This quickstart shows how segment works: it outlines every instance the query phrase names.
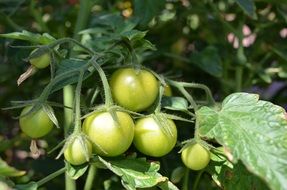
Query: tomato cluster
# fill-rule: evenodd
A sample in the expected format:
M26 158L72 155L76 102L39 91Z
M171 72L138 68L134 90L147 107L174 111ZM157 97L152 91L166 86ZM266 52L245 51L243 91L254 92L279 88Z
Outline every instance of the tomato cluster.
M108 111L95 111L85 118L82 128L85 137L77 137L70 139L64 150L65 160L74 165L80 165L88 161L93 153L101 156L112 157L122 155L133 144L139 152L152 157L161 157L169 153L174 147L177 141L177 129L173 120L166 118L164 122L159 122L155 113L140 118L134 121L129 112L114 110ZM150 71L144 69L124 68L115 71L110 78L110 89L115 103L125 109L136 112L150 111L151 107L158 98L160 84L156 78ZM23 132L32 138L37 138L42 137L51 131L53 127L53 123L45 111L41 109L30 114L28 112L33 106L29 106L23 109L20 119L20 126ZM195 170L203 169L208 163L210 159L209 151L199 144L193 144L182 150L182 162L189 168ZM40 57L30 60L32 64L39 68L43 68L47 63L48 59L45 54ZM164 96L170 96L172 94L170 86L166 86L164 90ZM37 64L33 63L35 59L39 59Z

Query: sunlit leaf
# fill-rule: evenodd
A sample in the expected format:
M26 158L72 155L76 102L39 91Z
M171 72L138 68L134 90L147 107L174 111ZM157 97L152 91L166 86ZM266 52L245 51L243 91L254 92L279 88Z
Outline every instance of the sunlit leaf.
M287 121L285 116L286 112L283 108L266 101L258 100L259 96L255 94L241 93L234 93L225 98L223 102L220 110L213 109L208 107L203 107L196 112L199 126L199 135L206 138L215 139L221 144L230 149L230 154L229 159L234 163L238 163L238 160L241 160L248 170L266 181L271 189L276 190L282 190L287 189Z

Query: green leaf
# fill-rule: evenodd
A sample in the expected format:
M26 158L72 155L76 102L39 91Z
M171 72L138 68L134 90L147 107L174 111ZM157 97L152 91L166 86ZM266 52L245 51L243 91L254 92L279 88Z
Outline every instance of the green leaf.
M144 38L147 32L145 32L137 30L129 30L131 31L127 31L121 34L121 36L126 38L130 40L131 41L140 40Z
M169 181L164 181L166 182L162 182L158 184L158 187L160 187L160 189L165 190L178 190L178 189L174 184Z
M21 171L14 168L10 166L4 161L0 158L0 176L12 177L21 176L25 174L26 173L25 171Z
M8 38L12 39L16 39L28 41L37 44L49 44L55 41L56 39L49 34L45 33L41 35L42 34L36 34L23 30L25 31L20 32L16 32L5 34L0 34L0 37Z
M184 111L188 110L188 103L186 99L181 97L163 97L161 102L162 106L163 107L170 110L180 111Z
M208 46L210 47L207 47L202 51L198 53L193 53L190 58L191 63L195 64L197 66L204 71L216 77L221 77L222 75L222 63L219 55L218 54L218 49L212 46Z
M147 25L153 18L159 14L161 10L163 10L165 4L165 0L155 0L157 1L151 0L143 0L145 1L139 0L134 0L134 16L139 20L139 24L143 26Z
M38 188L38 186L36 182L30 182L30 183L22 185L17 185L15 186L15 190L37 190Z
M164 177L160 174L159 175L158 171L160 167L158 163L152 162L146 162L146 160L142 158L117 158L106 160L108 159L104 160L103 158L99 157L99 160L110 170L122 178L122 182L123 186L127 189L136 190L136 188L145 188L152 187L158 184L159 183L168 181L168 178Z
M287 121L285 117L286 112L283 108L266 101L258 100L259 96L255 94L241 93L235 93L230 95L223 101L221 110L217 110L207 107L203 107L195 113L196 114L199 126L199 135L209 139L215 139L221 144L230 149L229 159L235 164L240 159L248 170L266 181L271 189L276 190L280 190L287 189L287 132Z
M245 166L240 162L234 165L226 159L226 157L222 155L211 154L211 161L206 169L206 170L211 176L215 183L223 189L242 190L254 190L252 189L268 190L269 188L256 176L252 174L246 170Z
M56 72L56 77L50 82L54 84L53 85L51 92L54 92L60 89L69 84L73 84L78 82L79 74L79 70L84 67L87 62L87 61L80 60L76 59L63 59L65 60L61 61ZM87 78L93 73L91 72L86 72L84 75L83 79L85 80ZM63 77L61 81L57 79L61 77ZM62 76L66 75L65 76L65 77Z
M253 0L236 0L236 2L243 10L246 14L255 19L257 19L257 16L255 12L256 8L254 3Z
M66 171L69 176L73 179L75 180L82 176L86 171L87 170L89 165L88 164L84 164L76 166L72 165L67 162L65 162L66 164Z

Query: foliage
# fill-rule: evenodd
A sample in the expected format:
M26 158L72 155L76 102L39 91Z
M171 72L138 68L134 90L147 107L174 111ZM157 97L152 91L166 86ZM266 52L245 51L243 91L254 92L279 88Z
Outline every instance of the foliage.
M287 128L286 111L281 106L286 106L287 48L285 42L287 35L287 4L285 0L243 0L163 1L117 0L111 1L75 0L41 1L5 0L0 2L0 62L0 103L1 109L0 124L0 189L65 189L75 189L77 185L84 186L84 190L97 189L113 190L125 188L131 190L144 188L177 189L263 189L282 190L287 188ZM127 113L136 121L141 118L152 117L166 136L174 136L173 132L169 129L169 119L174 120L177 127L177 144L170 153L159 158L143 155L132 144L123 155L113 157L101 157L94 152L91 158L86 142L92 140L82 132L82 121L92 115L104 112L109 113L116 127L121 128L117 112ZM156 78L159 85L156 99L151 106L137 112L120 106L111 90L110 79L115 70L132 67L136 73L146 70ZM28 105L33 107L27 115L42 109L56 126L48 135L40 139L33 139L29 147L30 138L20 132L18 123L20 110ZM189 171L181 161L180 154L189 146L197 143L211 153L211 160L207 167L199 171ZM63 154L74 140L80 138L77 148L81 147L81 165L76 166L63 159ZM41 69L29 64L29 60L39 58L44 55L49 55L50 63L48 67ZM166 84L172 88L172 95L168 96L163 95ZM104 147L93 142L93 146L105 153ZM143 91L134 97L141 97L145 90L152 90L143 85ZM104 139L108 144L114 139Z

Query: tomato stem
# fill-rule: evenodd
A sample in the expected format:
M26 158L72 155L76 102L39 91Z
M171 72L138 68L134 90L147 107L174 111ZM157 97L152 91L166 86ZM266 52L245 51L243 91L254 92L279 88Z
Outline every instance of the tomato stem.
M113 105L113 101L111 93L111 90L106 76L103 70L94 58L92 61L92 64L96 70L97 70L99 74L104 88L105 100L105 105L108 109L109 108Z
M84 190L91 190L93 186L93 182L95 177L97 173L97 169L96 166L95 166L92 164L91 163L89 170L87 178L85 183Z
M189 190L189 173L190 171L186 166L183 180L182 190Z
M196 177L195 182L194 182L192 190L196 190L198 186L200 179L204 171L205 170L201 170L201 172L200 170Z
M73 107L74 95L74 87L72 85L68 85L63 88L63 99L64 105L69 107ZM72 123L73 117L73 109L72 109L65 107L64 108L64 132L65 136L67 136L69 129Z
M40 185L41 186L49 181L62 174L66 171L66 170L65 166L64 168L62 168L51 174L42 179L37 182L36 182L39 188Z
M81 96L81 89L83 80L84 72L85 71L81 70L79 76L78 82L75 93L75 125L74 132L79 132L77 133L81 132L81 107L80 109L81 102L80 104Z

